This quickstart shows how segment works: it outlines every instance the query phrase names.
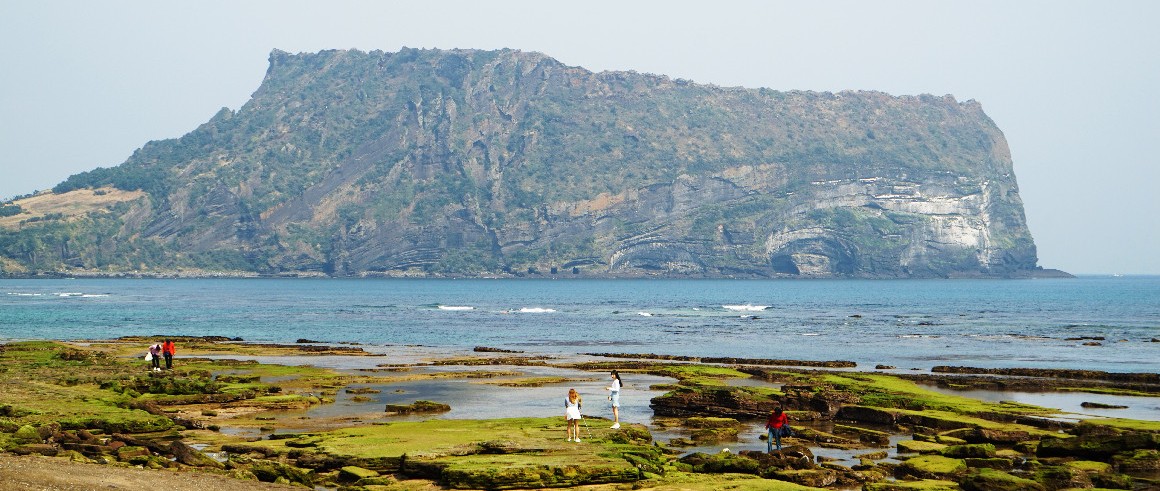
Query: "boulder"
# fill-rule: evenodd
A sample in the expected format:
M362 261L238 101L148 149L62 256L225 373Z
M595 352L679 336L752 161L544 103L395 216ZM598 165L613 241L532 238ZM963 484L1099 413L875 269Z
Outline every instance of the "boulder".
M865 423L881 425L893 425L897 424L899 416L898 412L879 408L864 406L847 405L838 410L835 416L836 419L855 421Z
M440 480L452 489L533 489L583 486L597 484L620 483L634 482L640 478L640 470L624 461L617 463L589 464L538 465L505 460L492 460L468 462L456 460L450 463L441 471Z
M144 447L127 445L116 449L116 455L119 460L125 462L129 461L136 457L141 457L151 455L149 449Z
M1046 491L1046 487L1038 482L1027 479L1017 477L1001 471L990 469L980 469L962 478L960 484L963 491Z
M451 411L450 405L431 401L419 400L408 405L390 404L385 405L385 412L401 414L432 413L439 413Z
M253 460L249 467L249 471L260 481L265 482L285 482L298 484L309 487L313 487L312 481L308 474L301 470L279 462L264 460Z
M775 401L768 397L758 396L737 387L714 387L682 387L651 400L650 405L656 416L688 417L693 416L714 416L732 418L761 418L767 416L770 408Z
M1144 449L1131 452L1127 452L1115 455L1113 461L1116 468L1121 472L1155 473L1160 471L1160 451L1149 449Z
M685 420L685 426L694 430L690 433L691 440L696 443L704 445L729 441L736 441L740 426L740 422L733 418L709 417L690 417Z
M1072 467L1064 466L1045 466L1038 469L1034 472L1034 479L1040 483L1047 489L1052 490L1078 488L1091 488L1093 485L1089 475L1083 471Z
M868 483L863 486L863 491L962 491L962 488L956 483L952 481L938 480L921 480L917 481L897 481Z
M1030 435L1027 431L1019 430L1003 430L980 428L976 428L973 434L976 438L968 439L968 443L986 443L1013 444L1030 439Z
M963 460L946 457L939 455L923 455L906 460L897 468L896 473L902 476L911 476L922 479L936 479L960 476L966 473L968 468Z
M736 441L739 433L738 428L724 427L716 428L703 428L694 430L690 434L690 438L695 444L702 445L707 445L725 442Z
M207 467L221 469L226 468L223 464L199 451L180 441L174 441L170 443L169 451L174 457L177 462L185 465L199 467Z
M715 454L708 454L700 452L695 452L679 459L679 462L690 465L693 472L702 473L738 473L759 475L762 468L762 463L749 456L738 455L727 452L723 452Z
M816 430L809 427L799 427L794 429L796 439L816 442L821 446L827 448L862 448L863 446L860 442L832 434ZM767 435L764 432L760 438L763 440L767 439Z
M711 417L704 417L696 416L685 419L685 426L689 428L740 428L740 422L733 418Z
M986 468L1007 471L1014 469L1014 463L1011 459L1003 458L967 458L963 459L969 468Z
M359 482L365 479L375 478L381 475L376 471L363 468L356 466L347 466L340 469L338 477L339 481L349 483Z
M759 467L758 474L764 477L770 477L779 470L792 469L814 469L814 456L808 447L792 445L771 453L752 451L742 451L738 455L758 461Z
M832 485L838 480L838 473L830 469L816 468L814 469L800 469L780 470L773 473L772 477L779 480L787 481L806 486L821 488Z
M781 388L784 394L783 403L785 407L803 411L814 411L827 420L833 418L842 407L848 405L855 405L861 403L861 398L853 393L834 390L826 386L819 387L807 384L786 384Z
M942 455L955 458L991 458L996 456L996 449L993 444L987 443L985 444L976 444L954 445L947 447L942 451Z
M1005 430L970 427L966 427L943 432L939 434L940 438L944 438L959 439L966 443L982 443L1013 444L1031 439L1030 435L1027 431L1019 430Z
M1097 460L1105 460L1116 454L1141 449L1155 449L1160 448L1160 434L1154 434L1139 432L1130 432L1114 435L1084 434L1068 438L1042 438L1035 453L1041 457L1072 457L1093 458Z
M35 454L47 456L55 456L59 453L59 449L55 445L40 443L34 443L19 445L9 451L18 455L26 455Z
M912 440L902 440L897 443L897 448L899 452L908 453L931 454L940 454L948 447L942 444L924 441Z
M26 444L38 444L44 441L35 427L28 425L23 425L13 435L12 439L17 443Z
M885 432L852 426L846 425L834 424L834 433L856 435L859 441L866 444L874 445L889 446L890 442L890 434Z

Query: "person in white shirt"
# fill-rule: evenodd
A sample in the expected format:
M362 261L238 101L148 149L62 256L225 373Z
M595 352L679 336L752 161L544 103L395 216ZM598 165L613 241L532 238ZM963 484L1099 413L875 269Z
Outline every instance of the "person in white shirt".
M609 400L611 401L614 418L614 424L610 427L617 430L620 426L619 421L619 409L620 403L619 398L619 394L622 387L622 381L617 370L612 370L611 375L612 381L611 386L605 388L609 391Z

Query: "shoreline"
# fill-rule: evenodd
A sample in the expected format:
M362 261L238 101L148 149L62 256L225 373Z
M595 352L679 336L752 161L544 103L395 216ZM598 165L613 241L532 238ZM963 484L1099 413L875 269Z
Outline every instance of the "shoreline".
M587 272L583 274L559 273L508 273L498 272L475 275L457 274L438 274L401 271L393 272L366 271L357 274L333 275L318 271L289 271L270 273L251 271L213 271L200 269L147 271L113 271L77 270L22 272L0 271L0 279L220 279L551 279L555 280L570 279L727 279L750 280L760 279L779 280L849 279L860 280L949 279L1070 279L1078 276L1061 270L1049 268L1038 268L1033 270L1021 270L998 274L975 272L958 272L943 276L882 276L870 275L854 276L832 275L754 274L700 274L696 275L678 274L614 274Z
M420 480L426 488L568 487L632 483L642 489L667 489L678 481L684 489L716 489L722 479L735 484L791 486L783 489L890 489L879 484L939 479L962 483L983 473L975 462L947 475L920 466L930 452L964 462L952 447L978 448L1014 479L1034 479L1036 470L1018 465L1033 458L1041 466L1060 466L1078 450L1038 450L1064 432L1079 440L1093 434L1146 435L1160 447L1160 421L1140 421L1076 414L1068 417L1040 407L962 397L961 390L1000 387L1010 392L1014 380L1031 380L1027 387L1060 390L1097 402L1108 393L1160 400L1160 386L1133 379L1134 389L1117 388L1091 380L979 374L899 374L820 367L761 364L794 360L673 360L661 355L631 359L580 353L566 357L477 346L471 353L427 347L366 347L349 345L250 343L224 338L174 337L179 348L174 371L143 371L144 362L136 359L145 338L132 337L76 343L41 341L0 343L0 376L11 390L0 410L0 449L15 453L63 456L74 461L120 463L148 468L197 470L240 478L359 490ZM565 443L555 398L569 387L579 387L596 404L583 445ZM788 408L798 432L781 455L807 456L808 467L764 455L760 421L774 403ZM619 369L631 385L622 429L611 429L600 393L609 369ZM1097 473L1100 479L1160 482L1143 468L1119 465ZM543 466L569 468L570 481L554 481L514 471ZM402 454L425 455L423 467L412 468L395 459ZM1114 465L1121 449L1083 457ZM432 435L460 427L463 435L432 440ZM367 475L351 481L347 467L369 470ZM943 392L923 389L919 382L939 384ZM85 444L82 433L106 436ZM283 462L267 474L264 462ZM488 442L496 436L505 441L501 449ZM496 476L497 466L516 470ZM65 414L93 414L80 420ZM111 407L99 401L122 400Z

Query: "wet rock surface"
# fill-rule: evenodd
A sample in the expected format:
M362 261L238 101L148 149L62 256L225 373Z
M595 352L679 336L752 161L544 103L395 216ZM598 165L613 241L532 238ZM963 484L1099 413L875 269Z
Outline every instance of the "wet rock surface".
M296 407L332 404L338 394L374 395L389 390L389 377L423 378L423 369L401 375L351 375L316 369L186 357L183 370L145 375L111 356L72 346L40 344L33 350L17 344L0 351L0 375L11 388L0 410L0 451L70 462L129 465L152 469L199 469L262 482L372 489L417 479L448 488L493 489L620 485L647 488L679 482L695 482L681 489L718 489L722 484L760 479L813 488L884 490L925 489L1061 489L1093 486L1117 489L1149 489L1160 471L1160 425L1132 420L1095 420L1051 425L1051 412L1036 407L979 401L926 391L911 378L893 375L664 360L612 362L623 374L636 371L676 378L649 404L657 418L666 415L667 438L657 439L650 427L625 423L613 430L603 420L585 427L582 442L564 441L560 418L519 418L496 420L427 420L413 410L442 409L445 405L423 401L398 407L411 416L377 415L378 421L354 416L312 429L288 430ZM780 452L707 451L703 449L733 447L777 405L787 409L796 431ZM53 399L68 411L49 413L35 402L49 396L23 391L46 382L59 392L74 391L88 398ZM89 380L66 382L69 364L84 363ZM560 362L563 367L604 372L610 365ZM96 396L119 399L121 406L85 405ZM849 460L821 457L827 452L845 452ZM13 376L32 373L38 385ZM568 379L548 378L550 384L567 384ZM697 447L685 456L681 444ZM468 370L456 377L473 379Z

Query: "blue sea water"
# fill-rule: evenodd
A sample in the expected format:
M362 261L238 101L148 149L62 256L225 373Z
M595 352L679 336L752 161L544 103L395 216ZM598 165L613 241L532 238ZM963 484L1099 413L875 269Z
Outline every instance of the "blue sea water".
M324 342L354 342L372 345L422 345L458 350L487 346L550 354L605 352L814 360L849 360L868 370L879 364L926 370L935 365L1074 368L1126 372L1160 372L1160 311L1160 277L1089 277L1073 279L996 280L686 280L496 279L0 279L0 341L18 339L97 339L131 335L217 335L264 342L293 342L301 337Z

